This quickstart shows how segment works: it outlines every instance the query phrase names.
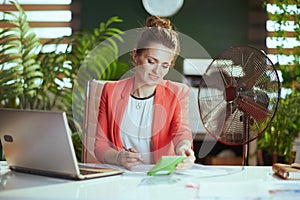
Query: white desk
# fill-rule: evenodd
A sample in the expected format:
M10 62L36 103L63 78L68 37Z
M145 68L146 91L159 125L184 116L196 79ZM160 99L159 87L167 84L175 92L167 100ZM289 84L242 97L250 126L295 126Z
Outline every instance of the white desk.
M149 177L139 174L125 174L116 176L80 181L75 181L11 172L1 175L0 195L0 199L6 199L10 200L19 199L26 200L55 199L98 199L112 200L123 199L133 200L135 199L148 200L189 199L270 199L269 189L300 189L300 181L284 181L274 176L270 167L245 167L245 168L233 166L229 167L221 166L204 166L196 176L173 174L172 176L156 178ZM289 192L288 194L284 194L285 199L291 199L290 195L300 195L300 193ZM199 184L199 190L195 187ZM192 170L193 173L199 169ZM156 184L151 184L154 180ZM166 183L172 181L175 183Z

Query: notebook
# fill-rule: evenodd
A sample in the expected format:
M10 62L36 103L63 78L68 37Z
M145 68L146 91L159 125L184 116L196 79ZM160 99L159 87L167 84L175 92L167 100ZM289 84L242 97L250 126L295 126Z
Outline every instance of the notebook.
M75 153L70 132L67 121L66 113L64 112L11 109L0 109L0 134L5 158L11 170L28 173L64 178L81 180L85 179L103 177L122 174L122 170L106 168L96 168L84 167L84 165L79 165Z

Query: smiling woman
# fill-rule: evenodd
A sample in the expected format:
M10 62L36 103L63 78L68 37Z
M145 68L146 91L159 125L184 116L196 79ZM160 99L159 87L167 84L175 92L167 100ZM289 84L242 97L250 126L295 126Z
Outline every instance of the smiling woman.
M137 97L144 97L148 96L153 93L155 88L153 86L162 81L164 76L168 73L169 69L172 65L172 62L174 58L174 52L170 52L170 50L164 46L160 44L154 43L151 48L145 50L141 53L138 54L136 48L133 52L133 58L136 66L136 72L135 81L136 83L132 93L133 95L137 95ZM144 91L144 94L140 93ZM147 87L149 90L148 92Z
M185 169L191 167L195 160L194 153L192 149L192 135L189 123L189 87L181 83L177 83L164 79L170 68L173 67L179 52L179 41L177 33L173 30L169 19L152 16L147 19L146 26L132 52L132 57L135 68L135 73L131 77L115 82L108 82L104 85L100 102L98 118L98 125L96 133L95 152L96 157L100 162L119 165L129 169L136 165L141 163L152 164L156 163L162 156L171 155L182 155L186 156L183 162L177 164L177 169Z

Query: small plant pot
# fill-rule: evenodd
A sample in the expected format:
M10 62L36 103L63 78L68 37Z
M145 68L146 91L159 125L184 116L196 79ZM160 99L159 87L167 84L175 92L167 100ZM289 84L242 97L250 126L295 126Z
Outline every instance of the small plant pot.
M275 152L274 151L272 155L263 150L259 149L258 151L257 149L257 162L259 166L272 166L272 164L277 163L281 163L290 164L294 162L295 154L297 152L293 152L294 154L293 158L290 158L287 162L284 156L277 156L279 155Z

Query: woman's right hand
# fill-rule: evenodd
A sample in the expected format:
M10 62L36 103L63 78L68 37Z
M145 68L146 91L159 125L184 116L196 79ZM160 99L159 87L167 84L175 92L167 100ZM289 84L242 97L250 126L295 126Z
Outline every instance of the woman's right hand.
M118 165L122 166L129 170L133 169L131 168L143 162L141 155L133 148L131 148L127 151L123 151L119 152L118 151L117 160Z

